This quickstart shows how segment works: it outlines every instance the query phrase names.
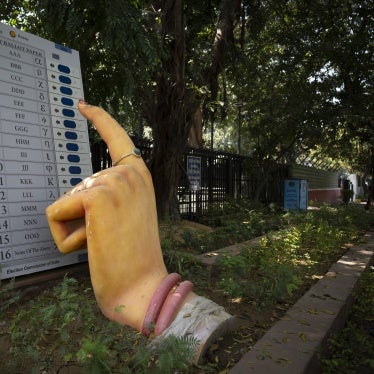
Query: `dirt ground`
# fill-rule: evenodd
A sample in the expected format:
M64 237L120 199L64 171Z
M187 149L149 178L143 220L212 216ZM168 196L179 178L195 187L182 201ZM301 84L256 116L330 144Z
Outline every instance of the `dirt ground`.
M281 318L289 308L310 286L313 282L311 280L310 284L306 284L301 288L287 300L267 307L259 309L254 303L247 300L234 299L230 299L208 287L203 290L196 290L196 292L214 301L218 304L224 306L229 313L236 317L236 327L234 331L226 336L219 338L208 350L206 356L206 361L214 365L218 372L224 372L235 364L275 322ZM29 281L23 279L18 282L19 290L22 290L22 300L26 301L35 297L44 290L52 287L61 280L66 271L63 269L51 271L43 275L34 275L34 277L29 277ZM183 221L178 227L174 227L173 235L181 235L187 229L199 234L203 234L211 231L211 228L192 222ZM87 280L89 277L89 273L87 265L81 265L69 268L70 274L73 277ZM0 352L8 352L10 344L5 333L6 327L5 323L1 320L0 325ZM162 241L166 236L170 235L169 226L160 227ZM214 268L208 270L213 281L216 276ZM79 373L79 369L70 367L68 373ZM194 373L203 373L203 370L196 368ZM65 371L58 371L61 373Z
M205 359L206 363L210 363L215 366L218 372L223 372L235 365L246 352L248 352L258 339L278 320L283 316L293 302L297 300L298 295L294 295L289 301L270 306L266 308L259 309L253 304L249 303L245 300L228 300L223 296L209 290L204 290L204 296L208 297L220 305L224 306L229 313L236 317L235 329L229 334L220 338L210 346L206 354ZM41 284L22 287L23 297L24 302L36 296L44 290L54 286L58 282L58 278ZM9 339L4 338L6 325L0 321L0 352L7 352L10 347ZM67 373L71 374L80 373L80 369L69 366L68 371L60 370L59 373ZM88 270L86 269L76 278L88 279ZM195 373L202 373L205 371L197 367L192 371ZM300 289L300 296L304 293Z

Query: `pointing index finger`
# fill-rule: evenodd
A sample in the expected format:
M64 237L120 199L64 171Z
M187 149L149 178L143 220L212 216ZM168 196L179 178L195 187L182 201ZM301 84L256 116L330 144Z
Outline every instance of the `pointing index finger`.
M106 111L99 107L90 105L79 99L78 109L85 118L92 122L103 140L104 140L108 147L112 160L115 161L121 157L126 152L131 152L134 148L134 144L126 132L118 123L114 118L109 115Z

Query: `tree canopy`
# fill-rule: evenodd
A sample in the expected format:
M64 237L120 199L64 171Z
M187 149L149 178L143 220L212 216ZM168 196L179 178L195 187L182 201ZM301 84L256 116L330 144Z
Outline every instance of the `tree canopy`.
M374 167L373 98L373 3L368 0L317 0L313 1L297 0L280 1L272 0L105 0L85 2L76 0L17 0L0 4L0 20L79 50L87 100L108 110L128 129L138 131L139 121L152 128L153 154L149 163L153 176L160 218L178 216L176 193L180 172L180 161L192 128L198 132L202 129L212 134L225 133L225 139L221 141L213 137L215 145L220 144L225 150L250 155L257 165L272 161L287 163L303 160L310 154L343 161L353 170L365 175L373 174Z

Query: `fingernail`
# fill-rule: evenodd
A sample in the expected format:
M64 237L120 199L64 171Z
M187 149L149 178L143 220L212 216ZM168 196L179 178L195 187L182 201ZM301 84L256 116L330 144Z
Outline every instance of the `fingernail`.
M87 105L85 106L90 105L82 98L80 99L79 100L79 104L83 105Z

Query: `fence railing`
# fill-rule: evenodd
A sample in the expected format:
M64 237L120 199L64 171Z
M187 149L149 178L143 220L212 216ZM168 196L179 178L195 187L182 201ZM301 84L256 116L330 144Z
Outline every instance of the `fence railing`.
M182 171L178 189L179 210L182 216L186 218L196 218L205 214L212 205L219 207L225 201L230 198L240 198L255 199L267 203L273 202L282 203L283 195L283 182L288 176L288 166L270 163L266 166L259 166L254 164L253 160L249 157L234 154L203 149L188 148L184 154L182 165ZM94 172L113 166L105 142L91 144L92 163ZM187 160L188 156L199 157L201 168L199 188L191 187L188 173ZM150 159L152 148L149 143L134 139L135 144L140 148L145 159Z

